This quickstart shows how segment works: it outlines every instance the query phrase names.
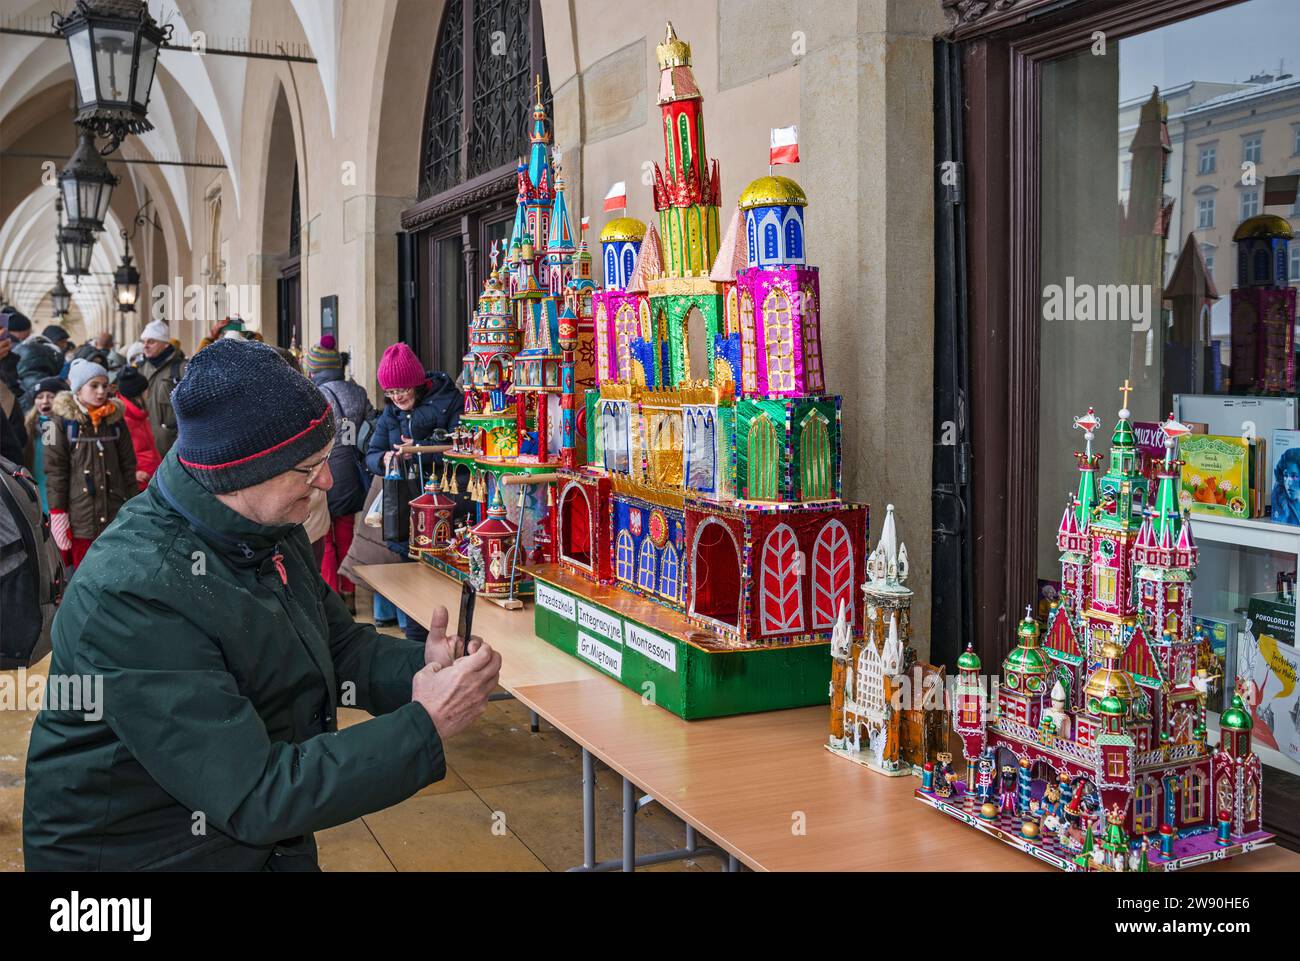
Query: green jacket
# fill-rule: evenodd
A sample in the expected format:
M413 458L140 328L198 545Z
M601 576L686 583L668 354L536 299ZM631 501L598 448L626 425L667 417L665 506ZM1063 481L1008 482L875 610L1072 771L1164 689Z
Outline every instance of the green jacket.
M31 730L23 822L26 867L31 870L252 870L315 866L314 832L401 802L446 774L441 741L425 709L411 700L411 676L423 666L423 645L378 634L373 627L355 623L340 598L324 584L301 525L263 528L226 508L191 478L173 453L166 457L148 489L125 505L80 566L54 618L51 677L77 675L103 678L101 704L54 705L47 702ZM366 709L377 718L338 731L339 705Z

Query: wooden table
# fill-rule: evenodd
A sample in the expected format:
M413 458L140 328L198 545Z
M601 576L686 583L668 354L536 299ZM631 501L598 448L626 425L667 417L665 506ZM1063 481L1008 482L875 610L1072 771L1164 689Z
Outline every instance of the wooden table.
M911 796L920 782L913 777L886 778L829 753L824 747L828 729L827 708L817 707L687 722L642 700L619 683L534 637L531 609L512 613L485 604L476 609L475 631L502 653L501 684L525 705L745 865L756 870L883 871L1049 871L1054 870L925 806ZM359 568L361 578L409 615L426 624L435 603L454 609L460 591L449 581L415 563ZM1195 870L1300 871L1300 855L1275 846L1234 860Z

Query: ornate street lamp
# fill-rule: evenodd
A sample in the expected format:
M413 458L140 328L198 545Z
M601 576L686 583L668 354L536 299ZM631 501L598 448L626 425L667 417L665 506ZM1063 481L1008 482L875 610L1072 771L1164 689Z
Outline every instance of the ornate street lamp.
M134 312L139 293L140 277L139 271L132 265L129 249L129 239L127 233L124 229L122 235L126 245L122 262L116 271L114 277L114 283L117 302L120 311L124 313Z
M148 224L159 230L156 218L151 220L146 214L154 199L149 198L136 213L130 234L125 228L120 232L124 242L123 261L114 274L114 284L117 303L121 312L129 313L134 311L138 300L140 280L140 272L131 262L130 243L141 225Z
M58 239L67 274L76 277L87 276L90 272L90 263L93 255L96 239L94 232L89 229L68 225L59 229Z
M79 146L57 177L69 226L84 228L97 232L103 229L113 189L119 181L111 172L95 146L94 138L90 131L82 129L79 135Z
M69 312L71 304L71 292L67 289L63 276L63 266L62 247L59 235L63 227L61 195L56 193L55 201L57 222L56 235L56 283L51 295L51 299L56 321L62 318Z
M57 10L50 15L54 29L66 40L74 72L77 97L77 124L111 141L105 153L113 153L127 134L138 134L153 129L147 118L147 108L160 47L171 38L171 25L160 27L150 14L145 0L77 0L75 8L62 17Z

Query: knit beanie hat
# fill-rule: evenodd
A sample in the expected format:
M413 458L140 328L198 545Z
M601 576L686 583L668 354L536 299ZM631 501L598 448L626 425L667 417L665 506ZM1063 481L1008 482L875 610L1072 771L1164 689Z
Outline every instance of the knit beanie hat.
M69 383L60 378L56 377L48 377L40 380L34 385L33 396L34 397L46 392L57 394L71 389Z
M118 394L129 399L137 398L146 393L148 386L148 379L135 368L127 367L122 369L117 378Z
M99 364L83 358L79 358L72 361L69 371L68 380L71 390L75 395L89 381L97 376L109 377L107 369Z
M410 348L403 343L398 342L388 347L385 351L378 368L377 375L381 388L387 390L410 388L417 388L425 384L427 376L422 364Z
M0 325L5 327L12 332L19 332L31 330L32 326L31 322L25 315L13 308L9 308L5 313L3 318L0 318Z
M338 352L334 347L334 338L327 334L318 345L310 347L302 358L303 371L309 376L326 369L341 368L341 358Z
M322 450L336 434L329 401L311 382L286 363L272 347L252 341L220 339L195 355L171 397L178 425L177 453L180 461L200 484L213 493L228 493L259 484L285 472L309 456Z
M66 330L59 326L51 324L42 330L42 335L52 343L56 344L60 341L69 339L69 335Z
M145 326L140 336L140 341L149 340L169 341L171 336L168 326L165 322L158 320L154 320Z

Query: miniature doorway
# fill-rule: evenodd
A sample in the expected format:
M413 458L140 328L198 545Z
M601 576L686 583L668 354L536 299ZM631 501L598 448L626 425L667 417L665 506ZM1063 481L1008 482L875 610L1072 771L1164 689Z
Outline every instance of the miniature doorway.
M561 501L560 520L561 525L560 538L560 550L563 558L590 570L592 557L591 534L591 510L589 501L584 490L579 485L573 484L564 494Z
M709 518L695 531L691 583L693 595L692 613L708 618L734 628L739 626L741 572L739 546L733 533L723 522Z

